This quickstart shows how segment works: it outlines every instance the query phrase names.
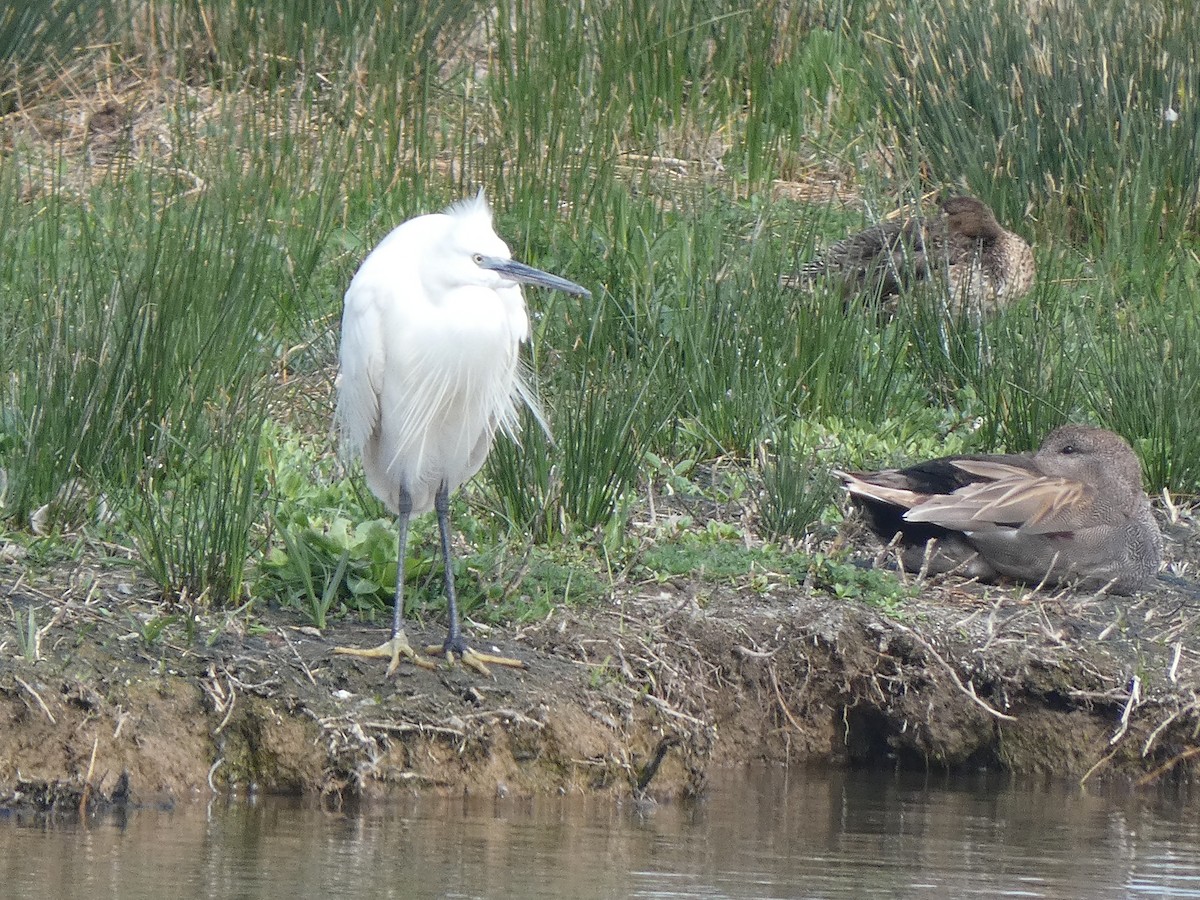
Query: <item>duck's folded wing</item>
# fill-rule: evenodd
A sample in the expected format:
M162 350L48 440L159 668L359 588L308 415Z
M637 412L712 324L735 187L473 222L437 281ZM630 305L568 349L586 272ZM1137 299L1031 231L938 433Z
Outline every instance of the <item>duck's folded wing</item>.
M1028 465L1018 465L996 459L974 458L962 457L953 460L953 465L957 468L974 476L977 480L988 481L997 481L1005 479L1029 479L1038 477L1038 473Z
M888 476L897 476L901 473L889 471L870 473L848 473L839 471L834 473L843 480L845 487L852 496L875 501L907 510L928 500L930 495L912 490L902 486L903 480L899 478L889 479Z
M907 511L904 518L914 522L927 522L962 531L984 531L999 528L1015 529L1027 533L1071 532L1094 522L1095 500L1094 490L1082 482L1059 477L1033 476L1026 470L1017 470L1013 475L992 481L984 481L959 489L951 494L932 497Z

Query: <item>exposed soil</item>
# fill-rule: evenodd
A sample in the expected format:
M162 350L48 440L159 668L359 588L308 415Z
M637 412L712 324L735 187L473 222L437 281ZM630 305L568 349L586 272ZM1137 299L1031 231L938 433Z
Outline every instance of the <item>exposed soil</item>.
M984 767L1074 779L1191 777L1200 762L1200 599L1169 586L1136 599L985 587L950 578L927 582L899 616L804 588L745 593L680 579L627 591L600 608L559 610L537 625L472 636L482 650L494 645L529 662L527 670L496 669L488 679L457 667L427 671L408 666L386 681L383 664L332 654L334 644L378 644L383 630L343 626L318 634L285 610L197 614L192 641L182 641L184 614L157 638L143 627L164 609L125 574L80 567L73 577L35 574L11 557L0 568L0 600L12 607L0 623L0 804L69 810L106 802L170 802L221 792L296 792L330 798L375 798L402 791L538 794L580 792L667 797L701 792L710 769L753 761L951 768ZM1188 560L1200 554L1196 527L1186 522L1169 528L1171 558ZM441 621L408 629L414 642L444 635ZM38 634L19 641L32 606Z

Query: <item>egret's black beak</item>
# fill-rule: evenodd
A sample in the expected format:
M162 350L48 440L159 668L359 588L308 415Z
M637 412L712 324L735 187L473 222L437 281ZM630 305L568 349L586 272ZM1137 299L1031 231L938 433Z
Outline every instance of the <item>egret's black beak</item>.
M569 280L543 271L513 260L496 257L482 256L476 260L480 267L494 271L515 282L543 287L589 298L592 296L589 290Z

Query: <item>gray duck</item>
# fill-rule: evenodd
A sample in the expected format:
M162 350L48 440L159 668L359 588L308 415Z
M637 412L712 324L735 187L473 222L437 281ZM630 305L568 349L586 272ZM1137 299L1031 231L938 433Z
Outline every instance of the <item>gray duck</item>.
M987 581L1009 578L1028 583L1054 585L1076 583L1085 588L1128 594L1144 588L1155 576L1161 563L1163 540L1142 485L1140 464L1129 443L1113 432L1089 426L1069 425L1053 430L1034 454L949 456L924 462L903 469L839 474L856 505L864 512L868 527L885 543L896 539L901 565L906 571L953 572Z

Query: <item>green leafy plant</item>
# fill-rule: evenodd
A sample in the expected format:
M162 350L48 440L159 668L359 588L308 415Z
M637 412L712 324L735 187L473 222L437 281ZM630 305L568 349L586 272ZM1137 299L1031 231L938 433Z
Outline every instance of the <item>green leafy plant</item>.
M14 610L13 614L16 638L21 655L27 663L37 662L40 658L40 635L37 623L36 607L30 606L25 609L23 615L21 610Z
M767 536L774 539L803 537L820 517L822 512L833 500L836 490L836 482L828 468L815 451L798 448L793 438L786 434L774 442L773 453L762 468L763 489L757 506L762 528Z

